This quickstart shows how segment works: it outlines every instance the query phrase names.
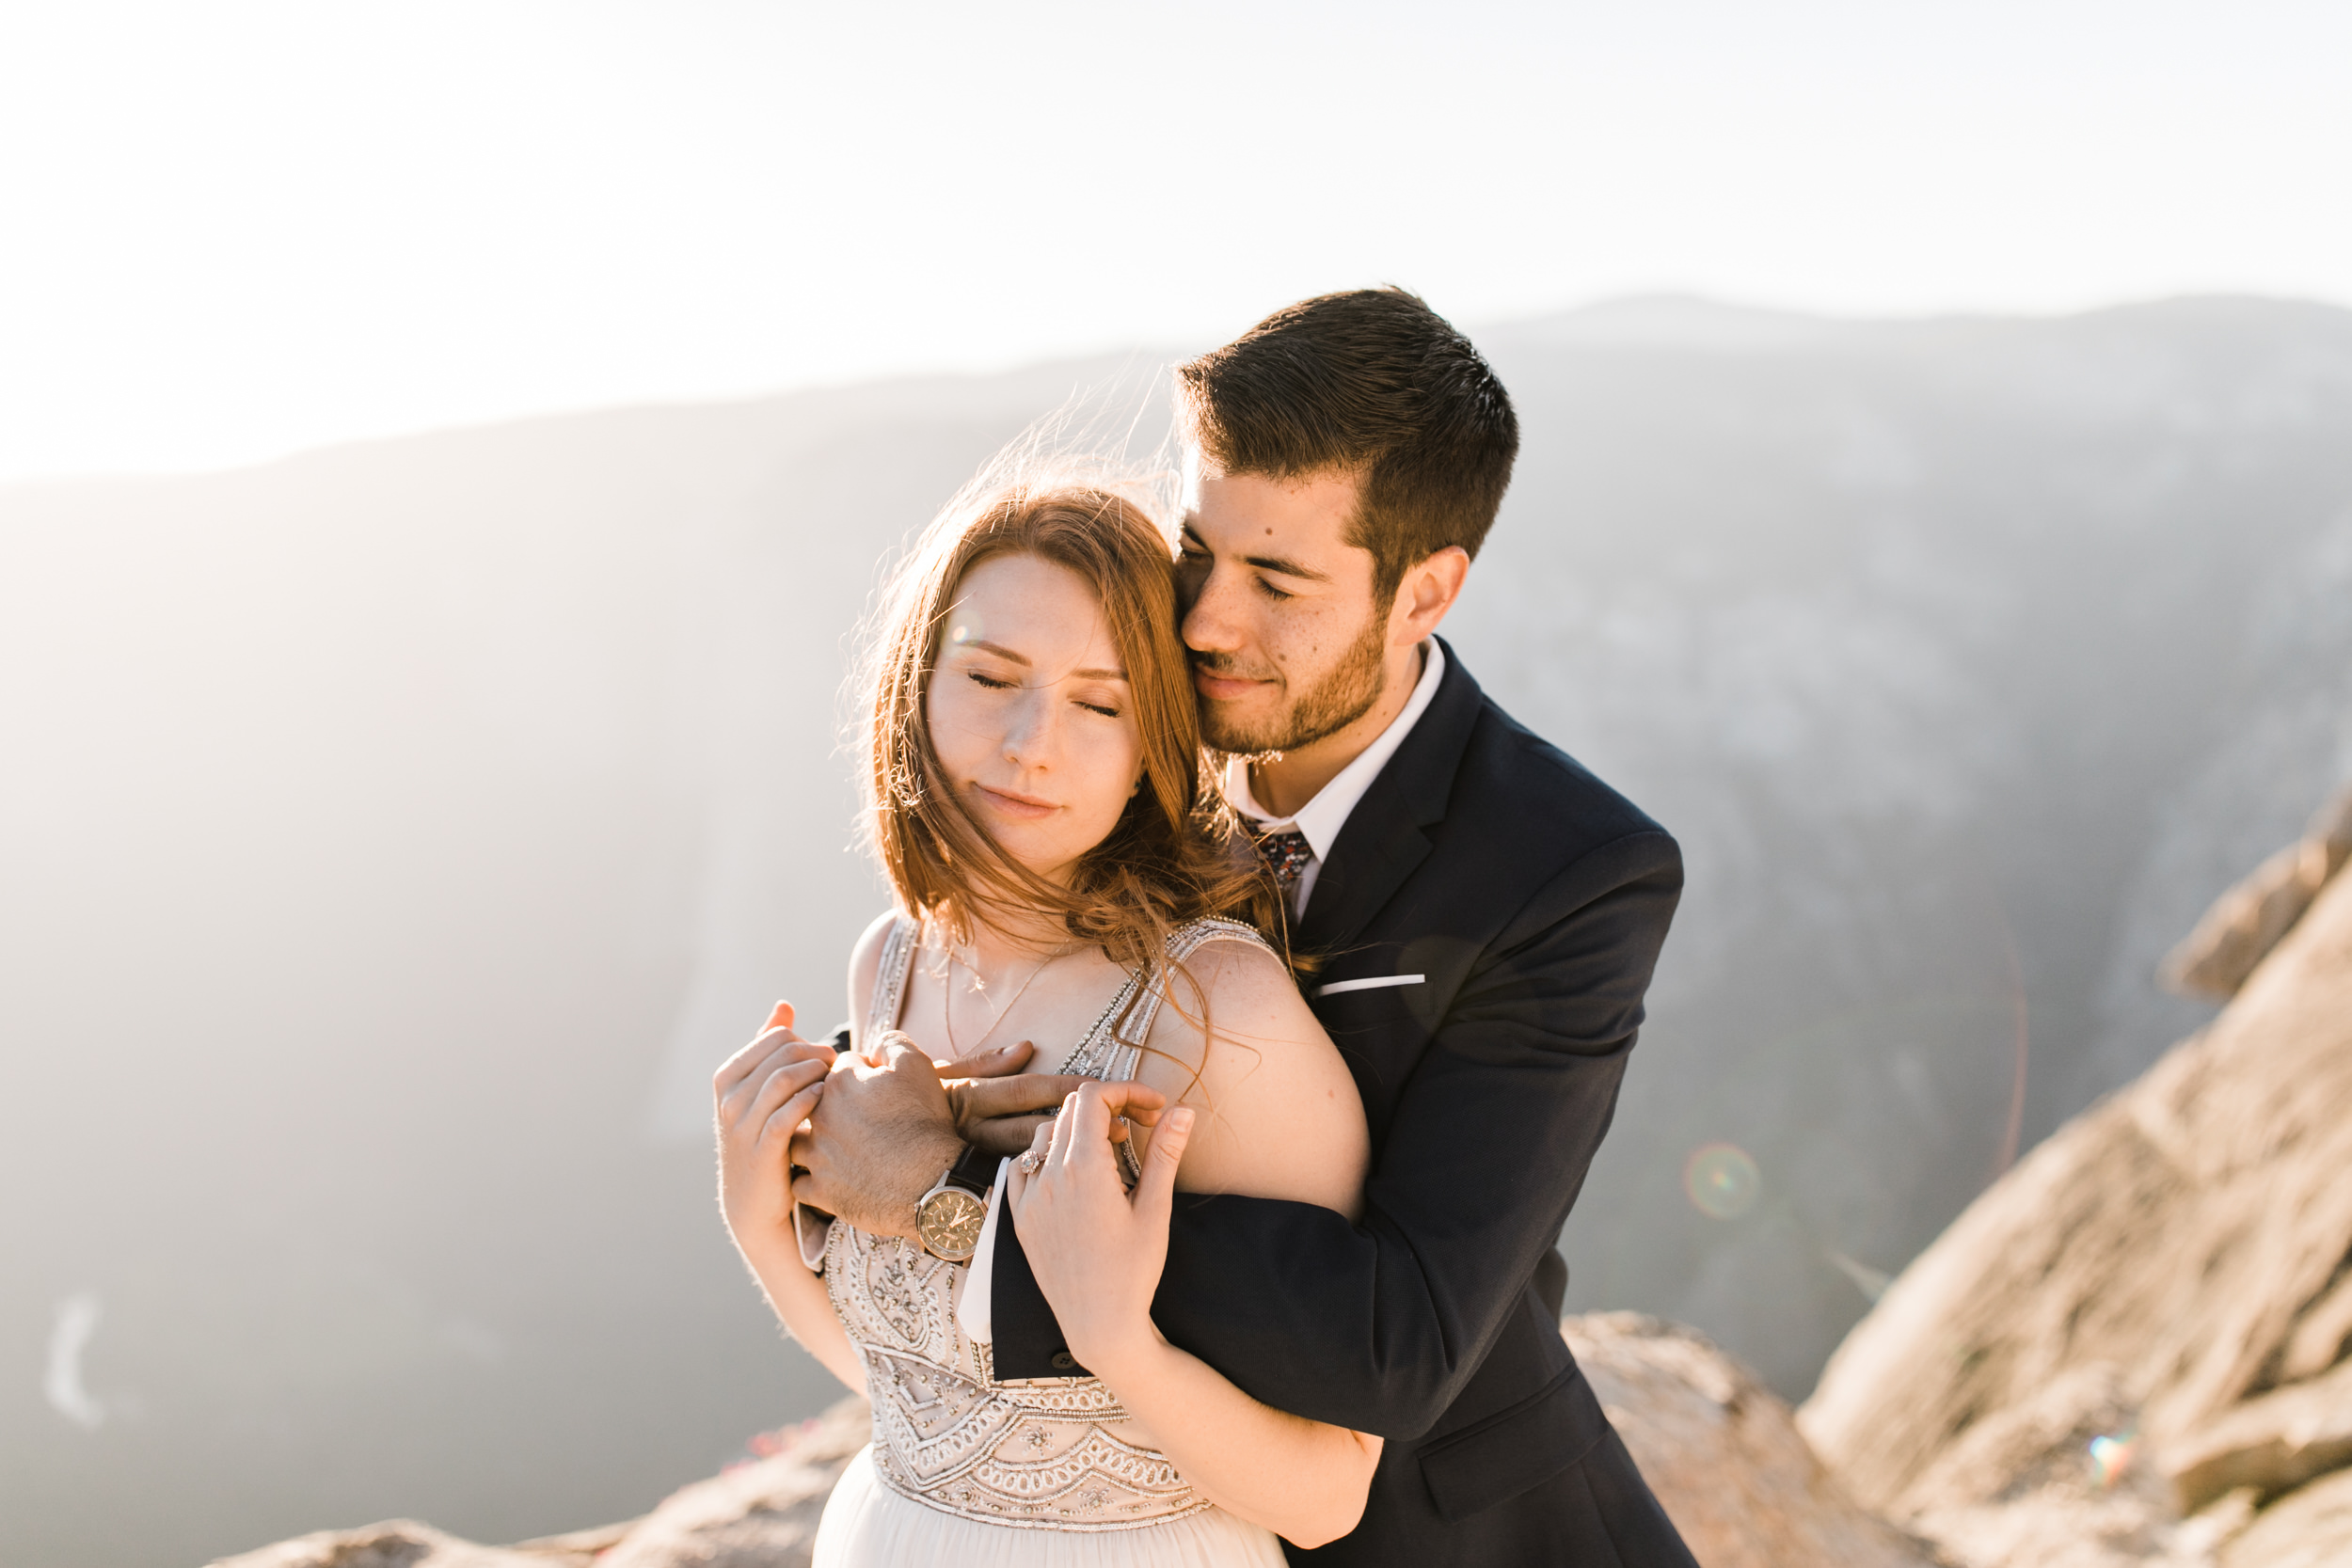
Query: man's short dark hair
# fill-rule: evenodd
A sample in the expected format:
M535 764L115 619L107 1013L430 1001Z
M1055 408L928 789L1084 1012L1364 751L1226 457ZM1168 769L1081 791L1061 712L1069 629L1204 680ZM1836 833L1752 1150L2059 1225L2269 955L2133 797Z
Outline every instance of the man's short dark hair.
M1386 602L1412 566L1451 545L1475 556L1500 508L1518 447L1518 422L1505 388L1470 341L1411 293L1394 287L1329 293L1276 311L1236 341L1178 367L1180 418L1201 452L1227 473L1286 480L1339 471L1357 477L1360 495L1347 541L1374 556L1375 594Z

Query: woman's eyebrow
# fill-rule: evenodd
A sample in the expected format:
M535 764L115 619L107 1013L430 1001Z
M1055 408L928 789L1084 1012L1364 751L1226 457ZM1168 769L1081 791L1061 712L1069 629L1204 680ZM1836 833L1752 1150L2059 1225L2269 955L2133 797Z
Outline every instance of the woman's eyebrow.
M961 641L960 646L989 652L1025 668L1032 667L1032 661L1026 657L1003 645L985 641ZM1073 676L1079 678L1117 680L1124 682L1129 678L1119 669L1089 668L1071 672Z

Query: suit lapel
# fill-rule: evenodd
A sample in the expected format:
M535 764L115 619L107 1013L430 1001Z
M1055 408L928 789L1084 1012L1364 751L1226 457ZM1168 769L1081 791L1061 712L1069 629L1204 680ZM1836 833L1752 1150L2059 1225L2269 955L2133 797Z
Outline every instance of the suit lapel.
M1294 939L1304 952L1331 955L1351 943L1430 852L1431 841L1423 830L1442 821L1453 782L1483 701L1482 691L1449 644L1442 644L1447 664L1430 705L1350 813L1322 868Z

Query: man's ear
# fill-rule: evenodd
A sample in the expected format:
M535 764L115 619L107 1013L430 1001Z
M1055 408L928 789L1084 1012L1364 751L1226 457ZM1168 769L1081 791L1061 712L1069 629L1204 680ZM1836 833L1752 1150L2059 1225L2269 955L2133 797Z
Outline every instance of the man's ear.
M1461 546L1445 546L1407 570L1399 586L1391 615L1391 642L1415 645L1435 632L1463 591L1471 559Z

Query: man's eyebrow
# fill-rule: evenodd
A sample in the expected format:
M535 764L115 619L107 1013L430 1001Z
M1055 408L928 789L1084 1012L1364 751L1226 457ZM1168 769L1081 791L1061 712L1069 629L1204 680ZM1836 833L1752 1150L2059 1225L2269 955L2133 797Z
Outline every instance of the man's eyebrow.
M1032 667L1033 662L1027 657L1002 645L984 641L961 641L956 645L991 653L1025 668ZM1125 682L1128 678L1123 672L1116 669L1090 668L1073 671L1072 675L1077 678L1106 679Z
M1260 569L1307 580L1324 582L1331 580L1328 574L1313 570L1291 559L1272 556L1248 556L1244 558L1245 562ZM1208 547L1196 530L1191 520L1187 519L1181 527L1181 535L1186 542L1205 551Z
M1244 558L1247 564L1278 574L1318 582L1330 580L1327 574L1313 570L1286 558L1264 556L1248 556Z

